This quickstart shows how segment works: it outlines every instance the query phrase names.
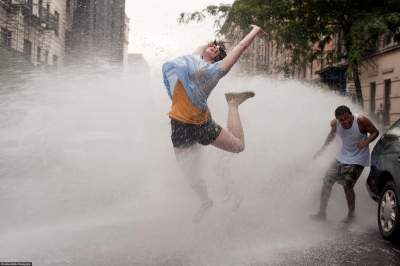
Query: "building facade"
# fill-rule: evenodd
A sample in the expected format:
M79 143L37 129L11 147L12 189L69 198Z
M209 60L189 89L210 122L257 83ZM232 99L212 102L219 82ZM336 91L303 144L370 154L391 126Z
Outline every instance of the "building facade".
M128 64L128 60L129 60L128 56L129 42L129 35L130 29L129 27L130 21L129 17L125 14L124 29L124 33L123 50L123 63L124 65Z
M96 58L110 62L127 63L129 27L129 19L125 13L125 0L0 0L0 53L1 59L0 68L27 68L42 67L48 69L55 69L60 65L78 60L87 59L87 61L96 63Z
M72 61L77 60L85 60L91 62L98 60L116 63L122 63L127 60L128 28L129 20L125 13L125 0L70 0L70 6L72 13L72 25L67 37L67 46L68 56Z
M0 0L0 47L3 65L5 67L12 65L22 65L41 66L46 67L50 66L55 67L63 63L65 54L66 10L65 0Z
M364 101L364 108L379 121L385 126L388 126L400 118L400 44L394 42L392 36L384 36L380 41L375 52L370 55L363 63L361 69L361 82Z
M283 48L285 47L279 47L276 42L268 38L268 36L260 36L261 37L256 38L249 48L247 48L239 60L239 64L242 71L249 73L266 73L274 77L278 78L283 76L282 71L282 67L289 59L289 55L288 51ZM229 34L226 38L227 48L230 49L237 44L242 40L245 34L243 31L237 28Z
M392 36L383 36L375 47L371 47L369 54L361 64L360 71L360 76L364 105L364 110L370 113L381 126L387 127L400 118L400 44L394 42ZM346 52L340 36L333 36L330 42L326 45L318 58L292 72L294 78L301 80L316 82L324 84L340 94L348 96L355 99L355 90L353 82L347 78L346 73L348 66L344 56ZM275 42L264 37L257 39L245 53L240 61L243 67L246 71L255 73L259 72L266 73L274 77L280 77L285 70L283 66L290 64L290 52L283 47L278 47ZM234 45L243 37L239 34L229 36L229 42ZM315 46L310 49L319 49Z

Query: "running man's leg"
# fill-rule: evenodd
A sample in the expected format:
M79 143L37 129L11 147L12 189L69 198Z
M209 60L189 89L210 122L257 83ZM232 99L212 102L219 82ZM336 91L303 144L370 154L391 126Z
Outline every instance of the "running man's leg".
M238 153L243 151L245 146L244 138L244 134L241 122L238 107L239 109L239 105L249 98L255 95L253 92L243 92L241 93L229 93L225 94L228 105L228 114L227 129L222 129L220 134L217 138L212 144L214 146L221 149L229 152Z
M199 145L192 145L191 147L185 148L176 148L174 149L177 160L181 168L191 187L199 198L201 202L200 209L194 214L193 221L197 223L200 222L207 210L213 206L213 202L210 198L208 193L208 189L204 179L201 176L201 171L200 167L201 163L201 151Z
M327 206L331 193L333 185L324 182L323 186L321 190L320 199L320 206L319 211L317 215L321 218L325 219L326 218L326 214Z
M199 145L192 145L191 147L185 148L174 148L175 155L179 164L181 169L188 180L190 185L202 202L210 201L207 186L204 180L201 176L200 170L201 151Z
M348 215L350 216L354 216L355 206L355 192L353 186L347 186L345 185L343 186L347 202L348 206Z
M348 212L347 217L342 220L343 223L349 223L353 221L355 217L355 197L354 184L344 184L343 187L347 202L348 208Z
M345 217L344 222L348 222L352 221L355 217L355 200L356 196L355 194L354 187L363 170L364 167L359 165L346 165L343 170L343 187L347 202L348 206L348 214L346 218Z
M323 180L323 185L321 189L320 196L320 205L319 210L317 214L313 215L313 218L325 220L326 218L327 207L328 203L331 193L333 185L337 182L339 175L339 163L335 161L331 165L328 169Z
M219 158L217 164L216 173L221 179L223 183L224 192L224 196L222 202L226 203L232 200L233 204L232 212L239 209L241 204L243 200L243 195L238 189L232 174L232 170L231 166L233 157L233 154L227 153L222 153Z

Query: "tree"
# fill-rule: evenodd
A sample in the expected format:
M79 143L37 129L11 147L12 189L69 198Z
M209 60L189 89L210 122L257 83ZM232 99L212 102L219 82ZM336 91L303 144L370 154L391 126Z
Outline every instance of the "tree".
M340 55L337 51L329 51L327 56L332 59L330 63L334 64L343 58L348 62L347 74L355 83L357 102L363 106L363 99L360 80L360 66L364 59L368 55L381 36L389 33L398 43L400 39L400 0L384 0L380 1L374 0L237 0L231 5L209 6L203 10L192 13L181 13L179 21L185 23L192 21L198 21L209 15L215 17L221 33L227 35L237 26L244 30L251 24L261 25L278 46L284 46L291 54L290 66L285 66L284 69L294 69L312 61L324 52L324 47L331 41L333 36L341 36L342 44L345 49ZM221 20L225 21L221 25ZM317 49L314 44L318 44Z

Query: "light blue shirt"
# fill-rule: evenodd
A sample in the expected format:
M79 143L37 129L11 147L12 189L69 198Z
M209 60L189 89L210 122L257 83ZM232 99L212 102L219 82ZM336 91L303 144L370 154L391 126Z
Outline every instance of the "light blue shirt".
M200 55L193 54L180 57L166 62L162 65L163 78L169 97L172 98L173 93L177 80L181 81L189 98L193 104L201 110L207 110L207 99L211 92L215 87L220 79L229 71L223 70L221 66L222 60L212 64L208 63L201 59Z

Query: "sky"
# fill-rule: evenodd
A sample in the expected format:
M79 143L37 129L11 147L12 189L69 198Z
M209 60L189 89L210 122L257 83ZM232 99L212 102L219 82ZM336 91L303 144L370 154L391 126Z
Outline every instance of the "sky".
M166 1L154 0L146 0L142 1L132 0L126 0L126 12L130 20L129 49L129 53L142 53L147 61L151 64L173 57L188 53L190 53L202 44L214 39L215 35L215 30L212 19L199 23L179 24L177 20L181 12L191 12L200 10L211 4L215 5L219 5L220 3L229 4L233 3L233 0L171 0Z

